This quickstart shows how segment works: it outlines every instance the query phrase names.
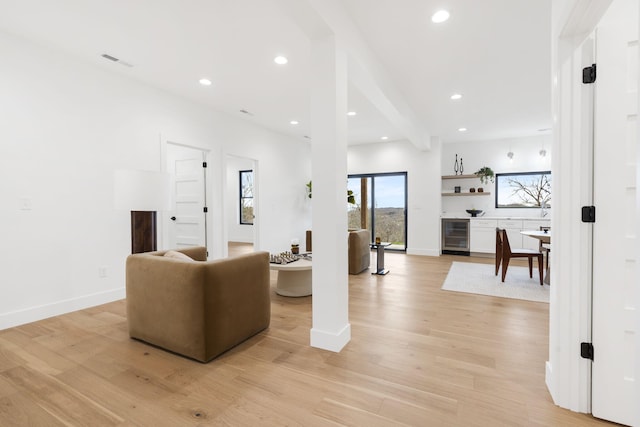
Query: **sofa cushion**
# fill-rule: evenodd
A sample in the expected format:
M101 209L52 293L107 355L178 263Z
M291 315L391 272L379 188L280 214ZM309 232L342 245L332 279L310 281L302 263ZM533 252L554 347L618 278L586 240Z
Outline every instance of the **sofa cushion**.
M185 260L190 261L194 261L192 258L185 254L177 251L172 250L168 250L164 255L164 257Z

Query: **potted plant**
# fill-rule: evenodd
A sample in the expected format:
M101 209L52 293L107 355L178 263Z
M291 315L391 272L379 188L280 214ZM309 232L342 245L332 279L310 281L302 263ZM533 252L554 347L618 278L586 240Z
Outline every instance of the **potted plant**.
M353 191L351 190L347 190L347 202L350 204L356 204L355 196ZM308 181L310 182L306 183L307 191L308 198L312 198L312 181Z
M485 184L490 182L493 183L494 181L494 176L495 176L493 171L490 167L484 166L474 173L475 175L479 177L482 184Z

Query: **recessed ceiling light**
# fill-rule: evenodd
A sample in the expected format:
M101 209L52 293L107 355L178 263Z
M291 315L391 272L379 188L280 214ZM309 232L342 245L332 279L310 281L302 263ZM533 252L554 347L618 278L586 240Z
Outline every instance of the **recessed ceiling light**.
M274 62L279 65L283 65L288 63L288 59L286 57L282 56L278 56L274 58Z
M454 93L456 94L451 95L450 99L453 100L458 100L462 98L462 95L458 93Z
M388 140L388 136L383 136L382 135L381 140Z
M431 19L433 23L440 23L444 22L448 20L450 16L449 12L445 10L440 10L433 15Z
M350 111L346 114L349 116L356 116L357 114L358 113L354 111Z
M206 86L210 86L212 83L209 79L203 78L199 80L199 82L200 84Z
M467 128L463 127L462 127L457 130L460 132L466 132L467 130Z
M292 125L297 125L300 123L296 120L291 120L290 123Z

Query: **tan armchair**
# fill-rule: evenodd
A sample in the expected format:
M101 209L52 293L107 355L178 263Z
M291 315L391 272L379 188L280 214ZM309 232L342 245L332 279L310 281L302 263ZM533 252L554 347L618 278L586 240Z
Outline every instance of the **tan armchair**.
M349 231L348 244L348 264L349 274L358 274L370 267L371 251L370 247L371 241L370 232L365 229L354 231Z
M206 261L206 248L199 247L179 250L194 260L165 257L165 251L129 255L126 264L126 279L127 313L130 336L165 349L203 362L207 362L268 327L270 322L270 291L269 260L267 252L259 252L222 260Z
M348 239L348 270L349 274L358 274L370 267L370 245L371 241L370 232L364 228L359 230L349 230ZM306 252L312 252L312 234L311 230L306 230Z

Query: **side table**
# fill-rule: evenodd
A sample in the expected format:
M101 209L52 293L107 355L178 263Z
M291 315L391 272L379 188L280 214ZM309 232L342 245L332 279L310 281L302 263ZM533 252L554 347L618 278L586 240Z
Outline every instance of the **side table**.
M312 295L312 260L300 259L299 260L288 264L270 264L270 269L278 271L276 290L277 295L289 297L300 297Z
M371 273L377 275L385 275L389 273L389 270L384 268L384 251L385 247L390 246L391 243L386 242L382 242L377 244L375 243L371 244L371 249L376 249L377 257L376 271Z

